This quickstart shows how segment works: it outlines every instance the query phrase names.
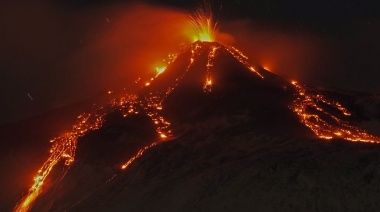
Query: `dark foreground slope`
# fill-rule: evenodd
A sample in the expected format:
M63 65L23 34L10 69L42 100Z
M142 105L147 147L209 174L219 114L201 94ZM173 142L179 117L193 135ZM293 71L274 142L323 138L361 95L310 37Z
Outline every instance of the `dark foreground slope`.
M321 141L306 127L298 122L298 117L288 108L293 100L293 92L288 82L264 70L260 70L265 80L249 70L222 48L214 63L212 92L205 92L203 88L207 75L206 68L209 44L204 44L203 48L192 66L187 70L190 51L186 51L161 75L139 94L141 98L147 98L151 95L160 95L170 88L174 88L163 102L163 115L169 121L174 132L173 138L149 149L125 170L121 170L120 166L140 149L158 139L154 125L146 114L141 114L124 118L117 111L107 116L104 126L79 139L75 162L63 178L58 178L63 164L58 165L46 182L47 186L33 206L32 211L377 211L380 203L380 146L375 144L356 143L340 140ZM337 98L353 110L353 121L364 123L371 119L377 120L376 116L370 116L363 107L364 102L358 102L358 96L328 91L324 93L332 98Z

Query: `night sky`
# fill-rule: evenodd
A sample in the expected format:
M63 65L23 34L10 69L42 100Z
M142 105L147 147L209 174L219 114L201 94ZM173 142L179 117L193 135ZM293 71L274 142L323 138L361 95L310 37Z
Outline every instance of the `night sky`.
M0 3L0 46L0 99L0 124L13 122L81 101L89 99L110 89L120 89L134 81L139 76L148 76L157 58L163 58L171 51L175 51L181 43L186 42L176 27L187 19L187 14L198 7L199 1L135 1L138 5L122 0L68 0L42 1L5 0ZM357 91L380 93L380 40L380 7L376 1L332 1L326 0L292 1L253 0L249 1L236 0L234 1L213 1L213 7L220 24L219 30L229 36L228 43L235 45L250 57L250 61L263 66L271 71L284 77L300 80L313 85Z

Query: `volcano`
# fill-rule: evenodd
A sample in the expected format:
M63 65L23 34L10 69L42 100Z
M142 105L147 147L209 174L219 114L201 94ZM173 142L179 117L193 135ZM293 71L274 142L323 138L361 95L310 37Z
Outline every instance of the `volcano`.
M237 49L214 42L203 42L197 41L176 54L164 71L144 84L138 94L125 96L112 100L109 104L80 115L72 131L53 139L49 158L39 170L32 186L16 206L15 211L150 211L158 209L164 211L282 211L307 210L324 211L374 209L378 208L379 200L377 188L379 184L379 173L376 168L379 161L380 139L376 133L361 129L358 124L365 118L355 99L354 95L312 88L294 81L288 81L258 66L249 65L247 57Z

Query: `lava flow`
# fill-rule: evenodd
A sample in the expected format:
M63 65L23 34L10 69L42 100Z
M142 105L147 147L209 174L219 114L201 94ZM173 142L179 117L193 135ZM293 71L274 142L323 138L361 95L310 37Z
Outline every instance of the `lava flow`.
M314 92L308 90L295 81L291 81L296 91L296 98L291 108L299 117L300 122L312 130L319 138L326 139L340 138L351 141L355 141L376 143L380 143L380 138L370 134L359 128L351 125L347 122L328 111L322 107L322 104L328 105L336 109L344 116L351 116L351 113L338 102L328 99L321 94ZM333 123L331 123L321 116L327 116Z
M44 182L54 167L58 164L63 161L67 170L74 162L78 139L90 132L99 129L103 124L105 115L119 109L122 113L124 118L135 114L144 113L150 117L152 121L156 126L156 131L161 139L156 143L166 140L171 134L169 127L170 123L165 120L158 112L163 108L159 103L161 100L154 96L141 100L136 95L127 95L119 99L113 99L108 105L96 109L90 113L84 113L78 117L78 122L72 126L72 131L51 140L53 144L50 150L50 156L40 169L34 179L34 183L24 198L22 198L15 208L15 211L27 211L43 189ZM63 178L64 174L60 177Z
M101 128L104 122L104 117L113 111L118 110L122 111L124 117L136 114L143 113L150 117L151 121L155 124L158 140L142 148L132 157L120 167L124 170L138 158L142 156L147 150L163 142L171 140L173 133L170 127L170 122L165 119L161 112L163 109L163 102L179 84L202 54L207 55L207 63L205 69L205 80L203 86L203 91L207 94L212 93L212 86L216 83L213 78L213 71L215 59L219 53L230 55L242 64L248 70L252 72L260 79L265 80L262 73L249 64L248 57L234 47L226 47L218 43L214 42L216 25L211 18L212 14L208 11L198 10L192 18L192 22L198 32L197 41L181 50L185 52L189 51L191 55L188 59L186 69L181 76L174 81L166 89L152 93L144 97L133 95L126 95L125 97L113 100L108 105L96 109L90 113L85 113L79 116L77 123L73 125L72 131L51 140L53 144L50 152L50 156L42 166L35 177L34 182L26 195L19 201L14 210L17 211L26 211L31 208L32 204L44 189L44 182L54 168L62 162L66 170L70 168L75 160L75 156L78 139L90 132ZM337 109L345 116L351 116L350 112L339 103L328 99L321 95L310 91L296 82L292 82L296 92L296 99L290 107L300 118L300 122L311 129L319 138L325 139L340 138L352 141L375 142L380 144L380 138L373 136L330 113L321 106L321 103L328 105ZM156 76L152 78L141 87L150 86L156 78L164 74L170 64L176 61L179 54L170 54L166 66L156 67ZM335 124L330 124L318 114L322 114L333 120Z

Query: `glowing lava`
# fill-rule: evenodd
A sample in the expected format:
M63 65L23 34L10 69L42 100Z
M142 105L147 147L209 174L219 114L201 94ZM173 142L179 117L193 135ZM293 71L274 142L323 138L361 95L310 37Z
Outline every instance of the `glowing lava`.
M346 121L333 114L322 107L323 104L330 106L338 110L342 116L351 116L351 113L338 102L328 99L319 93L310 91L295 81L291 81L296 91L296 98L290 108L299 116L300 122L312 130L319 138L326 139L340 138L351 141L355 141L376 143L380 143L380 138L372 135L357 127L351 125ZM326 120L330 118L330 121Z
M44 182L49 175L53 168L62 161L67 169L73 164L78 140L89 132L99 129L103 124L104 120L104 116L116 110L120 110L125 118L126 117L143 112L149 116L156 126L156 131L163 141L171 135L171 131L168 129L170 124L157 112L161 110L162 106L157 103L157 99L153 97L142 100L138 99L136 95L127 95L119 99L113 99L108 105L96 109L90 113L85 113L79 116L76 124L72 126L72 131L56 138L52 139L53 146L50 150L50 155L46 162L42 166L34 178L34 182L25 197L20 200L14 210L17 211L27 211L43 189ZM60 178L63 178L67 170L66 170Z

